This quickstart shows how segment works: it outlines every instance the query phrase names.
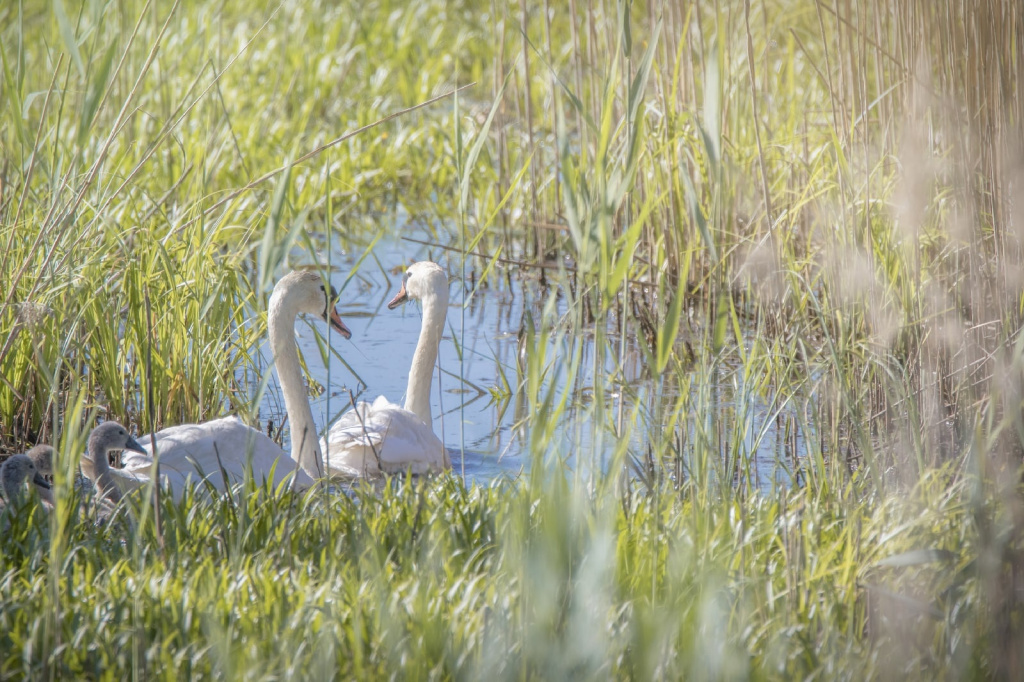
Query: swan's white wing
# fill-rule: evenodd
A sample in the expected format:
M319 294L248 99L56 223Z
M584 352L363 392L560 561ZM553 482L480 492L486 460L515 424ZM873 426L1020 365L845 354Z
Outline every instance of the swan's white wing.
M330 429L320 443L328 471L331 476L353 477L370 476L381 473L373 450L379 450L382 438L380 432L374 428L370 419L371 405L366 402L360 402L351 410L345 413Z
M110 472L122 496L149 486L152 460L135 452L137 457L133 458L133 469L117 469L111 468ZM194 468L184 473L167 466L162 461L160 471L162 488L169 489L174 499L180 501L190 480L196 486L202 479ZM222 479L219 473L216 480ZM109 499L103 501L109 503Z
M424 423L415 415L381 396L372 403L362 402L345 414L331 427L321 444L331 474L349 477L377 475L382 472L397 473L408 471L418 475L451 467L446 450L430 426Z
M224 491L231 485L242 481L251 461L251 468L257 483L269 477L275 487L293 474L301 487L314 483L278 445L263 433L244 424L236 417L227 417L200 424L187 424L167 428L155 434L161 475L178 495L189 479L199 481L204 476L219 490ZM147 475L152 463L152 448L150 436L143 436L137 440L147 451L148 455L126 451L123 460L125 472ZM227 473L228 481L223 480L222 469Z
M380 452L382 467L387 473L397 473L409 470L416 475L450 468L446 450L440 440L429 426L425 424L414 414L395 405L389 405L388 409L375 413L375 419L383 430L383 446Z

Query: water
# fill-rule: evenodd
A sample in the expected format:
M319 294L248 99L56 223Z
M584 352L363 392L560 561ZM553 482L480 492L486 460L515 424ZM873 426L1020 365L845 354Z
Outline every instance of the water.
M412 261L430 259L448 266L447 260L423 246L392 237L376 242L372 254L384 269L375 262L364 262L357 275L345 283L361 252L340 243L333 244L331 283L340 291L339 314L352 332L351 341L334 334L328 339L333 350L328 367L323 364L315 333L327 338L327 326L318 320L299 320L296 325L297 340L312 378L327 389L322 394L309 396L320 433L350 406L350 391L355 400L372 400L380 394L399 404L403 402L411 360L420 333L421 311L418 303L411 301L393 311L385 306L400 289L402 275L387 270ZM462 287L453 281L446 331L439 349L440 378L435 371L431 394L434 428L450 451L454 470L471 480L486 481L501 475L515 476L529 466L514 427L514 410L499 410L492 397L491 389L502 385L500 378L502 371L514 379L516 374L517 330L523 302L501 292L482 292L466 314L464 332L461 319ZM276 376L272 377L261 404L261 416L279 423L285 413ZM462 365L451 333L454 329L463 353ZM308 255L296 251L294 263L308 262ZM269 346L262 347L264 366L269 365Z
M316 257L332 265L331 283L340 291L339 313L352 332L352 340L330 335L330 363L323 365L316 333L328 340L327 326L317 319L297 322L297 339L312 378L327 390L310 398L320 433L350 406L349 391L356 400L372 400L380 394L399 404L403 401L412 355L419 336L421 315L418 303L411 301L393 311L386 307L401 285L400 266L418 260L434 260L452 272L447 328L439 350L440 377L436 371L432 388L433 427L450 451L454 471L473 481L485 482L501 476L516 477L531 465L528 443L531 423L519 382L520 331L527 308L536 320L547 295L532 281L511 280L512 286L478 290L463 313L463 301L471 284L458 281L459 254L401 239L399 233L423 241L437 241L426 228L404 225L399 215L399 229L375 239L348 240L334 236ZM568 386L566 349L549 346L547 355L560 357L546 377L544 390L569 391L571 396L548 450L571 467L605 466L618 441L608 429L597 437L593 419L598 418L612 430L623 424L623 417L639 409L641 427L628 429L629 451L639 463L647 451L652 414L667 422L679 395L679 387L667 386L644 370L644 356L632 338L624 342L611 332L602 362L596 364L593 334L576 335L581 355L580 370ZM763 489L792 482L793 455L805 451L804 430L786 437L780 425L797 423L796 408L763 391L752 390L741 368L721 362L712 372L711 389L701 403L714 413L713 428L724 434L740 428L741 452L722 452L722 465L730 470L729 457L750 460L754 486ZM678 417L678 432L684 456L700 438L708 438L706 421ZM275 375L261 403L261 416L279 423L285 412ZM596 417L592 409L595 364L603 366L607 412ZM297 249L291 264L309 263L309 254ZM371 245L373 249L350 278L358 260ZM264 363L270 356L269 347L263 346ZM691 462L683 466L685 476L695 464Z

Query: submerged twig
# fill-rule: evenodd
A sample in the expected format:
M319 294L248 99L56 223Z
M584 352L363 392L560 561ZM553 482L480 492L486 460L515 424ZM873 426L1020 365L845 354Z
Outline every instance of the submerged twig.
M527 261L501 257L496 257L476 252L466 251L457 247L405 236L401 236L402 240L444 250L495 261L505 264L526 268L535 268L545 270L564 270L568 272L578 272L577 268L571 265L541 262L533 263ZM654 282L629 279L625 279L628 283L637 286L655 286Z

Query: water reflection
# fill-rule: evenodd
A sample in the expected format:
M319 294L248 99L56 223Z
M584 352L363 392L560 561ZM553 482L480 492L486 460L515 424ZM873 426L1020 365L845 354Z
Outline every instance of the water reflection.
M661 449L676 457L661 469L677 476L707 475L735 478L737 483L763 489L792 482L793 461L804 449L808 422L797 418L795 407L757 385L756 377L744 377L742 368L720 361L692 381L650 376L645 354L635 341L610 334L602 348L596 348L592 332L550 340L546 353L548 367L540 393L569 394L543 452L576 469L605 466L625 436L633 473L641 478L650 473L652 443L668 444ZM479 288L463 309L473 283L452 279L451 301L432 391L433 427L450 450L454 471L475 482L520 474L530 468L530 428L538 421L520 387L523 375L522 338L542 315L551 290L543 291L534 283L499 278L499 288ZM389 235L372 241L372 253L353 271L366 245L345 243L337 237L319 256L332 264L332 283L342 292L338 310L353 334L351 342L334 335L326 338L333 350L324 366L313 325L324 335L324 326L315 321L296 323L298 340L312 378L327 389L310 399L321 432L356 400L373 400L378 394L401 403L422 320L419 306L411 303L391 312L385 306L401 284L400 266L415 260L432 259L457 274L459 256ZM276 377L272 377L260 405L261 417L280 423L284 412ZM604 412L595 418L595 391L603 391ZM308 261L308 255L297 251L294 262ZM270 356L268 346L262 348L264 368ZM564 301L554 302L558 313L565 314ZM429 240L432 236L416 231L411 235ZM595 386L595 367L601 375Z

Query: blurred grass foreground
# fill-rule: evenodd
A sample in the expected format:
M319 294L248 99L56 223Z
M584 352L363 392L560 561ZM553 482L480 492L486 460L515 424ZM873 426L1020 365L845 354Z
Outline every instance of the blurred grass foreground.
M46 441L57 446L56 507L0 512L0 678L820 679L1015 679L1024 671L1024 6L1018 1L591 0L306 2L14 0L0 6L0 449L9 453ZM243 487L224 497L128 498L103 525L74 479L85 438L98 418L117 419L137 432L234 413L255 424L266 306L272 281L333 238L363 250L399 211L449 247L448 268L465 294L528 285L539 293L522 329L523 360L494 398L523 400L530 466L521 477L470 485L452 475L302 495ZM579 396L551 376L580 377L589 362L594 377L584 408L596 416L588 443L611 443L609 459L584 467L588 451L566 452L561 416ZM782 483L761 485L751 455L757 420L771 422L782 443ZM644 379L660 399L626 404L621 358L628 346L641 354ZM475 86L295 162L343 134L469 82ZM741 373L725 419L718 378L722 366Z

